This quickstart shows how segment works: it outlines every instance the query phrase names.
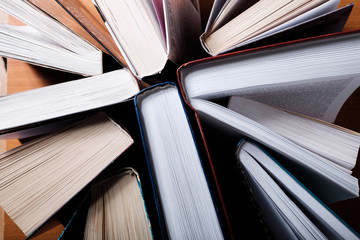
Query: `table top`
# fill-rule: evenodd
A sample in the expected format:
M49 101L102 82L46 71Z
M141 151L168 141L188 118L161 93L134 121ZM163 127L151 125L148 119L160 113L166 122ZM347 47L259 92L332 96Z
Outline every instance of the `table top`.
M41 87L51 84L63 81L63 79L72 80L76 78L74 75L35 66L13 59L8 59L8 94ZM341 111L340 116L335 123L354 130L360 132L360 128L359 113L353 111L360 103L360 89L358 89ZM25 237L21 231L3 211L0 211L0 239L11 239L16 240L25 239ZM57 239L64 227L60 222L55 219L51 219L39 232L33 239ZM344 29L346 31L357 29L360 29L360 7L357 1ZM200 0L201 6L203 26L206 24L206 20L211 8L213 0ZM7 149L10 149L20 144L17 140L7 141ZM344 6L352 2L349 0L342 0L339 7ZM351 203L358 205L359 201L355 200ZM344 206L339 203L338 205L334 205L335 208ZM349 204L347 211L351 212L352 210ZM357 220L349 218L345 221L355 221ZM11 19L11 23L16 23L16 20ZM360 214L360 207L358 211Z

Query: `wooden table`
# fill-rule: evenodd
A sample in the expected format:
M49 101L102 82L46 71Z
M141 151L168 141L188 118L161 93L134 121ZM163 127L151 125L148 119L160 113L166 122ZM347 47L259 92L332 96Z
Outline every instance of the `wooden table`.
M41 87L66 80L71 80L77 78L73 75L30 65L20 61L9 59L8 62L8 94ZM338 124L355 130L360 132L360 125L358 115L357 118L352 117L352 110L359 106L360 106L360 90L359 88L346 105L340 114L341 116L337 121ZM45 225L33 239L57 239L64 227L60 222L53 218ZM0 240L4 237L4 239L15 240L25 239L24 235L18 227L13 223L9 217L5 213L4 226L4 232L1 232L2 227L0 222ZM344 29L344 31L360 29L360 7L358 1ZM201 6L203 25L205 25L207 17L212 5L213 0L201 0ZM7 143L7 149L10 149L20 144L18 140L9 140ZM350 0L342 0L340 6L344 6L351 2ZM359 200L353 202L358 206ZM353 219L345 219L349 221L356 221ZM351 211L350 207L347 211ZM11 21L15 21L13 18Z

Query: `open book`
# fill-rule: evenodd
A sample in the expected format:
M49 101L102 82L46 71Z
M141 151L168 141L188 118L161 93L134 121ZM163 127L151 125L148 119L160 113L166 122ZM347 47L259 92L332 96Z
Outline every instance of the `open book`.
M201 23L199 9L199 4L197 0L171 0L161 1L157 0L149 1L135 0L131 1L105 0L94 0L95 5L104 19L105 23L116 42L129 67L135 75L140 78L160 73L169 59L176 64L181 64L188 60L198 49L199 43L198 39L201 33Z
M290 112L237 96L232 96L229 101L228 108L238 113L255 121L301 146L326 158L339 165L349 170L354 168L357 160L360 143L360 134L354 131L349 130L333 124L303 115Z
M0 197L0 204L12 220L17 224L24 234L28 237L60 209L64 205L81 190L134 142L131 136L104 113L99 113L90 118L75 124L61 131L35 139L0 155L1 164Z
M77 118L84 114L98 109L125 101L134 96L139 90L138 81L125 69L118 70L94 76L52 85L36 89L21 92L0 97L0 107L2 110L2 116L0 120L0 139L19 138L24 138L46 133L63 127L70 122L73 122L73 117Z
M184 91L185 98L189 100L196 99L214 100L237 95L287 110L331 122L333 122L345 102L360 85L360 62L358 57L360 53L360 31L354 31L337 34L327 35L319 37L260 48L236 52L226 55L198 60L184 65L178 72L179 79Z
M158 199L163 218L167 236L171 239L222 239L224 238L221 226L213 200L203 168L199 153L189 124L187 116L177 88L174 85L167 84L156 86L145 90L137 95L135 100L141 132L156 195Z
M203 121L211 122L216 127L235 135L248 137L255 140L268 147L279 154L287 158L289 164L295 165L300 169L302 169L301 174L305 175L314 174L314 178L304 180L304 184L312 191L323 201L327 204L330 203L359 196L359 190L358 179L352 176L349 170L299 145L258 123L242 115L209 101L197 99L192 99L192 106L196 109ZM318 182L315 186L310 184L314 181Z
M246 177L248 184L270 230L275 239L359 239L359 235L350 228L340 219L323 203L301 183L301 179L296 179L293 174L298 169L289 169L285 168L254 142L247 140L242 140L239 145L236 155L240 165ZM311 183L316 185L316 182Z
M340 0L285 0L281 1L253 0L249 1L239 0L215 0L213 6L205 31L201 37L201 41L206 51L212 55L215 55L256 42L266 39L265 45L272 41L292 40L308 36L341 31L347 20L352 8L352 4L341 9L337 9Z
M96 240L101 239L153 239L149 220L147 214L144 200L142 196L141 184L136 171L131 168L125 168L117 171L109 176L105 177L91 186L90 193L90 205L87 216L85 229L84 238L88 240L92 239Z
M1 43L0 52L1 56L13 58L28 62L34 64L56 69L84 75L95 75L103 73L102 58L102 52L98 49L48 14L35 6L30 1L16 0L0 0L0 8L29 26L25 26L27 27L0 25L0 39Z
M341 138L326 139L325 144L332 140L332 150L342 155L345 150L350 150L345 162L329 158L328 155L313 150L319 150L318 145L308 149L298 141L302 136L285 137L284 133L285 129L278 130L262 124L267 119L262 119L258 122L248 113L240 114L242 109L236 112L225 107L230 96L239 96L243 98L254 100L289 111L300 113L325 120L334 121L341 107L344 103L360 84L359 56L360 50L360 35L359 31L345 33L335 34L242 51L194 61L183 65L178 71L179 84L186 102L194 111L195 116L199 117L198 125L203 127L203 139L209 146L209 152L216 166L223 173L220 183L226 197L230 198L235 194L230 170L221 169L225 158L231 163L231 157L225 155L221 150L235 147L241 137L245 136L258 142L270 149L273 153L286 159L288 163L295 164L306 175L316 176L316 178L303 182L317 197L327 204L359 196L358 179L351 175L351 169L354 165L359 147L358 134L351 134L344 147ZM241 214L241 209L231 216L232 225L245 225L242 219L238 219ZM290 128L297 130L286 132L307 134L292 124ZM248 229L240 229L239 236ZM231 205L231 199L226 202ZM286 124L280 125L285 128ZM315 128L320 128L321 124ZM318 183L315 187L314 182Z

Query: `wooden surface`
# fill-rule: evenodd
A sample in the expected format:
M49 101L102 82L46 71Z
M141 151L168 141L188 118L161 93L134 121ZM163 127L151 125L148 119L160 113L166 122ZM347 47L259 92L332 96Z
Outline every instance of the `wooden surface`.
M41 87L59 82L76 79L78 76L73 75L30 65L26 63L10 59L8 61L8 94ZM359 118L352 117L351 113L353 109L357 109L360 104L360 89L358 89L347 104L337 120L337 123L360 132ZM25 237L20 230L5 213L3 218L2 215L3 213L0 209L0 240L3 239L25 239ZM63 225L54 218L45 225L33 239L57 239L63 229ZM356 29L360 29L360 3L357 1L347 24L345 27L344 31ZM201 6L203 26L205 26L207 17L212 5L212 0L200 0ZM7 149L10 149L20 144L17 140L12 140L7 142ZM341 3L341 7L353 1L343 0ZM351 222L357 221L357 219L349 218L344 219ZM358 205L359 201L357 200L352 202L353 205ZM4 224L1 224L1 219L5 218ZM351 212L351 208L349 206L347 211ZM2 226L5 226L3 233L2 231ZM360 211L360 207L357 207L358 211Z
M0 96L6 95L7 91L7 72L5 64L5 59L1 58L0 59ZM4 240L5 223L4 220L5 215L4 211L0 206L0 240ZM4 24L8 23L8 17L7 13L0 11L0 23ZM0 153L5 152L6 150L6 141L4 140L0 140Z

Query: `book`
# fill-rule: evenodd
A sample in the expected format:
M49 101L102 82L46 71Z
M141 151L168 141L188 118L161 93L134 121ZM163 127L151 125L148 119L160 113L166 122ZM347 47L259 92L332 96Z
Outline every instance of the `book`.
M41 10L57 20L80 36L85 39L96 47L100 50L107 53L107 52L103 47L96 39L92 37L88 31L84 28L83 28L81 24L73 18L71 16L68 12L64 9L54 0L50 1L36 0L29 0L31 3Z
M163 69L168 60L178 65L192 59L195 54L201 47L198 38L201 32L201 25L199 9L199 4L197 0L188 0L176 1L172 0L164 1L130 1L94 0L93 2L98 9L117 45L125 59L130 70L139 78L154 75L160 73Z
M92 185L90 191L90 206L88 211L85 229L84 239L153 239L149 220L147 214L144 200L142 196L141 184L137 172L131 168L126 168L117 171L110 176L106 177Z
M62 128L72 122L88 114L103 107L113 105L131 99L139 90L139 85L137 80L125 69L121 69L110 72L86 78L79 79L21 92L0 97L0 106L3 116L0 121L0 139L21 138L26 138L46 133Z
M162 226L159 221L160 217L158 214L156 200L154 196L152 181L148 167L140 132L137 118L137 114L134 107L134 100L114 105L101 109L112 119L122 124L135 142L113 162L102 171L100 175L95 178L81 193L77 195L75 199L71 199L53 218L61 222L64 226L64 230L58 239L64 240L69 239L84 239L85 227L90 204L90 190L92 186L115 175L122 169L131 169L136 172L136 176L139 181L143 200L145 203L146 212L149 220L153 239L164 239L161 230ZM39 231L47 232L44 225ZM135 182L135 177L132 178ZM60 235L58 234L56 238Z
M153 184L155 197L158 201L161 219L159 220L164 223L164 236L173 239L193 238L206 239L223 239L224 235L213 200L211 192L208 185L207 178L204 172L192 131L177 88L171 84L162 84L146 89L135 96L135 104L146 155Z
M273 158L263 149L254 142L246 139L240 142L236 154L239 164L246 178L249 187L252 191L254 198L263 214L265 220L269 227L274 239L359 239L360 235L352 229L302 184L300 179L295 178L292 173L298 171L295 169L289 170L283 167L280 162ZM316 182L311 183L316 185Z
M0 2L0 8L29 26L23 27L15 27L4 25L1 26L0 34L2 39L2 45L0 54L5 57L14 58L34 64L87 76L100 74L103 72L102 59L102 53L101 51L66 27L48 14L35 6L35 5L28 1L17 0L13 1L4 0ZM9 44L9 42L17 44Z
M69 16L76 22L97 42L96 46L100 45L100 49L102 47L104 51L111 55L119 63L123 66L127 66L125 60L120 51L117 47L115 42L105 25L101 17L91 0L72 1L66 0L57 0L53 0L54 4L62 7ZM50 1L36 0L37 2L41 1L43 6L48 8ZM59 15L59 21L63 22L62 17L63 19L64 14Z
M45 135L6 152L0 155L1 161L1 173L3 177L0 181L1 188L0 193L1 198L0 203L4 210L28 238L32 234L111 163L134 142L131 136L118 124L103 113L99 113L51 135Z
M237 95L297 113L309 116L329 122L334 122L341 108L345 102L360 85L360 70L356 67L359 62L357 57L359 53L360 31L352 31L335 34L331 34L261 47L193 61L183 65L178 71L178 77L186 99L191 103L191 99L201 99L210 100L223 99L233 95Z
M346 199L358 197L359 193L358 179L350 174L347 169L291 141L277 133L272 131L264 126L244 116L212 102L200 99L192 99L192 105L199 113L203 121L211 122L215 126L234 135L241 136L245 136L255 140L288 159L288 164L296 165L300 169L299 173L306 175L314 173L318 173L312 178L304 180L304 184L325 203L328 204ZM311 185L312 181L317 181L318 185Z
M353 4L352 4L337 10L340 0L332 0L294 1L290 0L284 1L255 1L215 0L207 24L205 31L201 36L201 41L204 48L210 55L216 55L242 47L257 44L256 46L279 42L329 33L340 32L343 28L350 14Z
M326 158L350 171L354 168L357 161L360 144L360 134L354 131L323 121L303 115L294 113L273 107L238 96L231 96L227 108L255 121L301 146Z

